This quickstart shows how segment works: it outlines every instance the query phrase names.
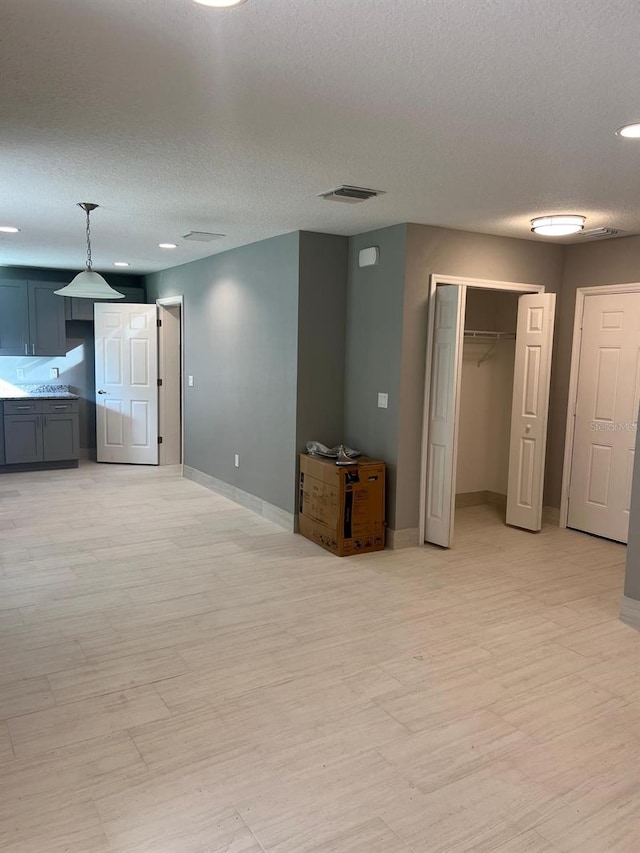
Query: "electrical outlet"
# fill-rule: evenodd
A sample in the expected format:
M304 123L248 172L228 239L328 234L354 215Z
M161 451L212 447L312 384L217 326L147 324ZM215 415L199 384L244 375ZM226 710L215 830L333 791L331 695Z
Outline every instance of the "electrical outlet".
M194 379L193 375L188 375L188 386L190 387L194 387Z
M384 409L388 408L388 393L378 393L378 404L377 404L379 408L384 408Z
M24 379L24 369L18 367L16 371L17 379L22 380Z
M235 454L234 459L234 464L236 468L239 468L239 454Z
M49 372L50 378L55 379L59 378L59 368L55 367L51 368Z

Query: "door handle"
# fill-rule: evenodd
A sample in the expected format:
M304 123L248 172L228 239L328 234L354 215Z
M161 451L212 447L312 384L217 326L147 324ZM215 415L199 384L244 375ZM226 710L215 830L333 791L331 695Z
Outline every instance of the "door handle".
M35 355L36 353L36 349L35 344L34 342L31 346L32 350L32 355Z
M103 395L109 393L101 389L97 391L98 394Z
M26 341L24 345L25 356L29 355L28 354L28 344Z

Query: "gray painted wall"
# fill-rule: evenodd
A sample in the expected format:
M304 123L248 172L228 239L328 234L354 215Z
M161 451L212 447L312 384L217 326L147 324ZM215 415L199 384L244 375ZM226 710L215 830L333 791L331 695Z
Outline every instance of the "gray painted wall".
M185 388L185 464L239 488L290 513L294 512L298 327L299 233L293 233L235 249L147 277L147 300L178 294L184 295L185 373L194 376L194 387ZM235 453L240 455L240 468L233 467Z
M398 428L400 409L400 395L407 226L403 224L353 237L349 240L345 374L345 440L347 444L387 463L387 524L396 528L396 473L398 457ZM359 249L377 245L381 251L379 265L360 269L358 265ZM377 392L385 392L389 394L388 409L377 408Z
M94 355L94 324L86 321L68 321L66 325L67 339L67 355L62 357L0 357L0 378L9 382L27 383L56 382L68 384L79 397L80 447L87 450L95 449L96 442L95 421L95 378ZM19 267L0 267L0 279L37 280L54 282L69 283L79 270L70 271ZM142 276L104 273L104 277L112 286L145 287ZM49 370L55 366L60 371L58 380L50 379ZM18 381L16 373L18 367L24 371L24 379Z
M297 450L302 453L308 440L318 440L330 447L343 441L345 336L348 242L346 237L301 231L299 255L298 361L297 400Z
M429 276L434 273L545 285L552 293L560 289L563 261L563 247L555 245L475 234L428 226L408 224L351 237L348 287L345 430L348 442L389 463L388 525L398 530L418 527L420 498L419 494L427 328L427 305ZM356 266L359 249L370 245L380 246L380 266L361 270ZM389 391L389 409L376 409L378 391Z
M429 226L409 225L407 247L407 276L404 309L404 342L402 356L402 403L400 420L398 477L402 484L397 496L397 529L418 527L420 470L427 328L427 291L430 274L435 274L545 285L548 291L557 293L561 286L563 265L563 247L553 244L463 232Z

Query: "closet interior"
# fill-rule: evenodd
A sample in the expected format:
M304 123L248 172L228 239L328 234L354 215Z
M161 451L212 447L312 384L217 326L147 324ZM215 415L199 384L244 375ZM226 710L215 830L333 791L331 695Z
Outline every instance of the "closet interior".
M508 480L509 448L515 357L515 344L519 293L468 287L466 302L458 433L456 488L456 508L489 503L496 505L501 513L505 513Z

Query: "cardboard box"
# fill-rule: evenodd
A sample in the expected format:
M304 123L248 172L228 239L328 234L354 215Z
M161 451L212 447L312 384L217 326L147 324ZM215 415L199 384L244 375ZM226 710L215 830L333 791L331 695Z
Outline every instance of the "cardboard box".
M302 454L300 458L299 532L322 547L340 556L376 551L384 549L385 529L384 515L385 501L385 466L383 462L360 456L354 466L336 466L335 461Z

